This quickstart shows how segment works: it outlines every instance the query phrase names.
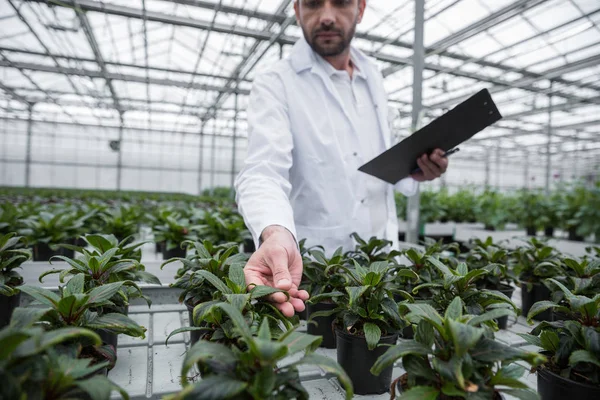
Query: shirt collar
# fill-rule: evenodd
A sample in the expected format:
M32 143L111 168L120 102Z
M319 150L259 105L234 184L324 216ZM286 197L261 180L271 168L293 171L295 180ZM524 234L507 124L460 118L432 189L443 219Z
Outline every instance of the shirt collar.
M314 53L315 57L317 61L325 70L327 74L331 77L337 74L347 74L346 70L342 71L336 69L327 61L322 57L316 53ZM366 79L365 75L363 71L363 67L362 67L353 53L352 48L350 58L352 63L354 67L353 76L357 78L361 78Z

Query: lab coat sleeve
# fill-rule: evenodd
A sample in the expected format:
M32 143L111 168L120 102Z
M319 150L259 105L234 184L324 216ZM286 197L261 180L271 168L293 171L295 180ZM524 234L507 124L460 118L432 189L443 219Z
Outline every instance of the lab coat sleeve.
M419 183L412 178L408 177L401 180L395 184L394 190L401 193L407 197L410 197L416 194L419 186Z
M248 117L248 141L247 154L244 165L235 182L236 196L239 211L243 217L253 237L255 244L258 248L260 235L265 228L271 225L279 225L285 227L297 238L292 209L289 200L291 185L289 179L289 172L293 162L292 156L293 142L287 103L282 80L274 71L256 77L251 91L247 113Z

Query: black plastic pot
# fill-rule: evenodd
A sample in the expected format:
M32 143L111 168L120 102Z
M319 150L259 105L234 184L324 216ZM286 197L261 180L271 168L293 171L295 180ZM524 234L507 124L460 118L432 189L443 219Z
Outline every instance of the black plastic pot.
M566 399L589 400L600 399L600 386L595 386L577 382L563 377L541 366L537 371L537 390L542 400L562 400Z
M103 330L97 330L96 332L100 337L102 340L103 344L105 344L112 345L115 349L115 351L118 347L118 334L110 332Z
M68 249L60 248L55 251L51 249L48 244L44 243L37 243L33 248L33 261L49 261L51 257L57 255L61 255L66 257L73 258L74 256L74 251Z
M370 370L378 358L387 351L388 346L381 346L377 347L373 350L369 350L367 346L366 339L363 337L351 335L336 328L337 354L337 360L348 375L352 382L354 387L354 393L359 395L380 394L388 392L390 388L392 377L393 366L388 367L378 376L371 374ZM398 338L398 334L381 337L380 344L387 344L392 345L396 344Z
M515 289L511 286L505 285L503 285L498 289L497 290L505 295L510 299L511 299ZM499 329L503 330L507 330L508 316L504 316L497 319L497 322Z
M168 250L167 251L166 246L163 251L163 259L166 260L173 258L185 258L186 256L186 249L183 249L179 247L171 248L173 249Z
M158 255L158 253L162 253L164 251L165 243L163 242L156 242L155 245L155 251Z
M484 229L488 231L494 231L497 229L493 226L489 225L485 225Z
M544 231L544 235L547 237L551 237L550 238L554 236L554 227L545 227Z
M413 339L414 337L414 330L412 324L403 329L400 334L400 338L401 337L404 339Z
M539 301L551 300L551 293L547 287L541 283L534 283L530 291L528 291L527 284L522 282L521 286L522 308L522 316L527 317L529 311L533 304ZM552 321L552 310L548 310L541 313L534 317L535 320L540 321Z
M118 346L118 334L99 329L95 331L101 338L103 343L111 345L117 350ZM109 311L111 312L120 313L126 316L128 315L129 307L128 305L126 306L116 308Z
M327 317L318 317L313 320L317 325L310 320L311 314L321 311L327 311L335 309L336 305L332 303L319 303L315 304L307 304L308 314L308 318L307 333L316 336L322 336L323 340L320 345L320 347L329 348L336 348L336 338L333 327L333 324L335 317L334 315Z
M568 229L568 240L573 241L578 241L583 242L585 238L584 237L577 234L577 227L573 227Z
M537 235L537 231L536 227L526 227L526 234L529 236L535 236Z
M15 308L19 306L21 293L19 292L12 296L8 296L0 295L0 329L8 325L10 321L12 315Z

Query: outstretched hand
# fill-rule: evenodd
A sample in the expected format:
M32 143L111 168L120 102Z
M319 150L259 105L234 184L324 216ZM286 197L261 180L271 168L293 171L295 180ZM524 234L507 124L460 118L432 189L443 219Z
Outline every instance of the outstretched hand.
M443 157L444 151L440 149L435 149L429 157L426 153L417 159L417 164L421 170L421 171L411 175L412 178L419 182L431 181L440 177L446 172L449 164L448 158Z
M285 228L278 226L269 226L262 232L263 243L250 258L244 269L246 285L267 285L288 292L289 298L283 293L276 293L270 296L270 299L285 316L290 317L294 315L295 311L301 312L306 308L304 302L310 297L307 291L298 289L302 277L303 267L302 258L292 234Z

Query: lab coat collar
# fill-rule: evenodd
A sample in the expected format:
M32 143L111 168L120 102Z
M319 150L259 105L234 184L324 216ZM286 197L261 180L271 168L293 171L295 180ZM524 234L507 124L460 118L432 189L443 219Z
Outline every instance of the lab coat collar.
M317 62L316 55L303 36L296 43L293 48L290 57L290 61L293 68L297 74L310 69L314 73L320 76L330 94L335 98L347 119L351 122L351 119L332 83L331 79L327 79L329 75L323 66ZM359 66L360 72L367 82L379 117L380 129L386 148L389 148L391 144L390 138L387 132L387 121L385 117L384 109L388 108L377 88L373 74L367 67L369 62L367 57L359 50L351 46L351 56L354 62Z
M300 73L308 69L311 69L320 64L317 59L318 55L316 55L304 37L301 37L294 46L291 55L291 63L296 73ZM365 73L367 60L366 56L359 50L351 46L351 59L355 66L357 66L357 75L367 80L367 77ZM336 70L324 60L323 60L331 69L327 68L325 72L331 76ZM322 67L326 68L324 64Z

